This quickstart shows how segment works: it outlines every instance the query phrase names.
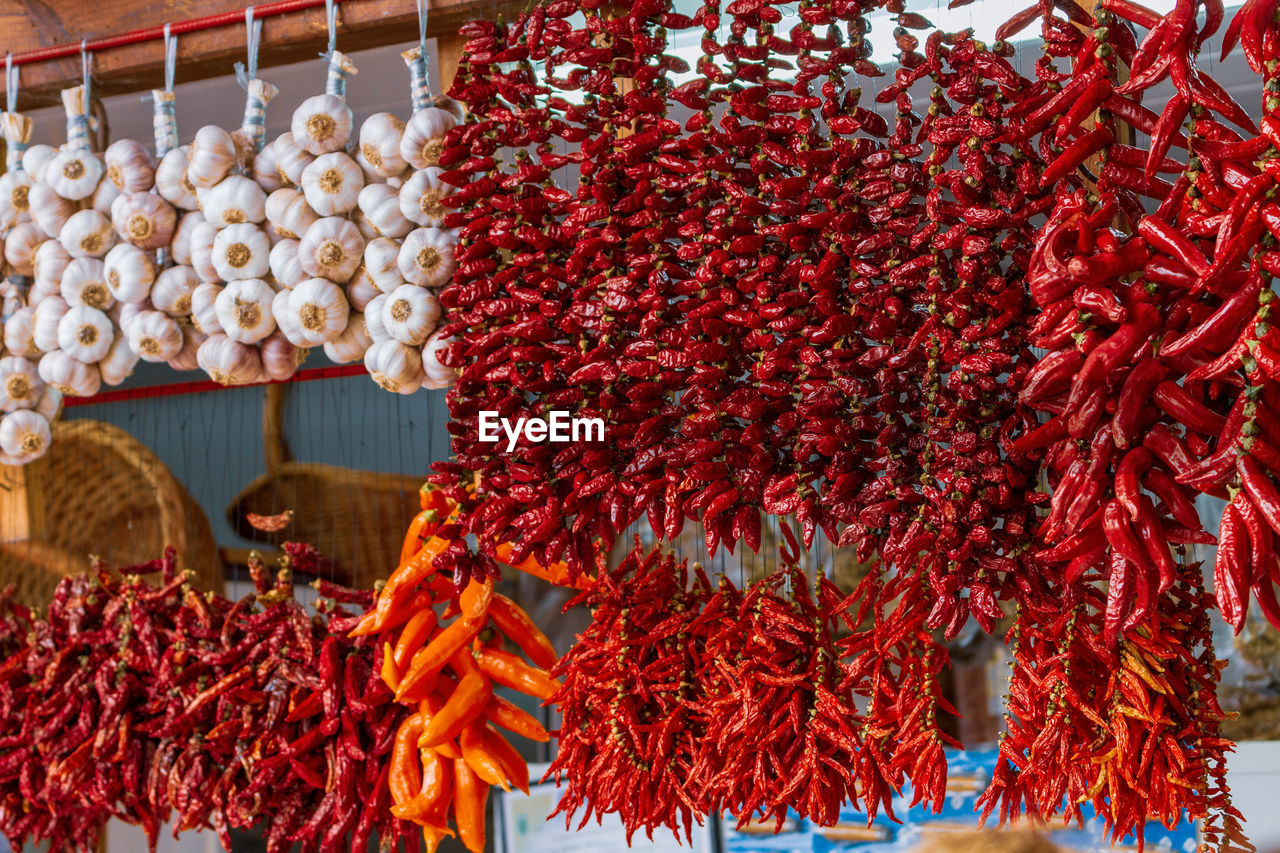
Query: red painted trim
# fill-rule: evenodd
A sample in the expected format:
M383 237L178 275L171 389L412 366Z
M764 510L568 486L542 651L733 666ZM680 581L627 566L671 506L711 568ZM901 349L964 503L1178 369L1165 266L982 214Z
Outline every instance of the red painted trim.
M109 390L87 398L66 397L63 404L66 408L88 405L176 396L224 390L230 387L257 387L270 384L282 384L273 381L241 386L225 386L209 380ZM352 376L366 374L367 370L363 364L346 365L301 370L283 383L292 383Z

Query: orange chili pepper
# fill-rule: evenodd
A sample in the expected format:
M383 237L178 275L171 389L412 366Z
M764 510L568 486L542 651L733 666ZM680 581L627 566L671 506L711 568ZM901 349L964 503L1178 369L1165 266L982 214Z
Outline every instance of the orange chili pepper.
M492 684L478 668L474 668L463 676L443 707L433 717L422 734L420 745L433 746L455 737L467 723L483 713L484 708L492 694ZM462 650L453 656L455 660L471 659L470 651ZM467 667L459 665L455 670L461 669L465 671Z
M414 517L407 530L403 542L399 563L404 564L413 556L422 545L422 539L434 535L434 530L425 533L427 526L433 525L438 529L439 512L434 509L425 509Z
M462 616L473 619L487 618L489 608L494 596L493 582L491 579L482 582L472 579L459 595L459 604Z
M411 656L430 636L437 626L437 617L435 611L430 609L425 609L419 611L412 616L398 638L394 651L394 661L397 669L403 671Z
M421 766L417 746L417 742L423 730L424 723L420 715L414 714L404 720L397 731L394 742L388 773L388 785L393 801L398 805L408 804L422 791Z
M376 633L387 628L397 611L403 613L405 604L413 595L414 587L434 572L434 559L449 546L449 540L433 537L406 563L402 563L393 573L380 592L374 610L367 614L350 633L352 637ZM408 619L413 613L409 612L404 618Z
M499 765L507 780L524 794L529 794L529 772L527 763L515 748L499 733L486 723L480 727L482 739L488 753Z
M546 671L529 665L513 654L486 647L476 654L475 659L481 670L495 683L547 701L558 691L560 684L549 676Z
M447 828L447 814L453 779L452 761L431 750L423 750L421 754L421 782L420 791L410 802L393 806L392 810L396 817L414 821L426 826L432 826L440 831L452 835Z
M489 615L496 627L522 650L536 666L547 668L553 667L558 658L554 648L548 638L533 622L526 612L511 599L499 594L494 594L488 609Z
M401 700L417 686L435 677L456 652L466 647L485 627L485 619L473 620L464 615L456 619L443 629L424 647L416 652L410 661L396 694L396 699Z
M455 780L454 816L459 838L471 853L482 853L485 849L485 815L489 788L474 772L465 761L453 761Z
M398 688L401 676L398 668L395 662L393 650L390 643L384 643L384 653L381 670L381 676L383 681L388 687L394 691Z
M502 764L490 752L483 736L482 723L472 722L463 727L459 736L459 744L464 760L483 782L501 787L505 792L510 792L510 785Z
M446 698L438 693L433 693L419 702L419 715L423 718L425 728L446 703ZM462 756L457 744L451 740L447 740L435 746L425 746L421 734L418 743L419 748L423 750L432 750L447 759L459 760ZM456 689L456 681L452 689Z
M548 742L550 738L549 732L537 719L505 698L495 695L490 700L485 710L486 719L493 724L513 732L525 738L539 742Z

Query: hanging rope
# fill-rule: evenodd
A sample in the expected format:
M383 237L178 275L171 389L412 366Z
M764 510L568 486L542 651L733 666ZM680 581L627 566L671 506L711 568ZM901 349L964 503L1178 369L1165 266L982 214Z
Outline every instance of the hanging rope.
M326 57L331 56L336 49L337 33L337 5L336 0L325 0L325 4L326 18L328 30L328 43Z
M246 40L247 54L247 64L238 62L234 65L237 80L242 88L248 88L248 82L257 78L259 48L262 29L262 20L255 18L255 6L248 6L245 11Z
M166 92L172 92L175 82L177 54L177 40L171 31L171 24L165 23L163 31L165 61L164 72L164 88Z
M88 39L82 39L81 48L82 73L83 81L84 101L86 112L89 110L92 102L91 81L91 53L87 50Z
M5 76L6 90L6 112L13 113L16 109L20 70L20 67L14 66L12 54L10 53L6 55L6 72Z
M431 100L431 87L426 40L428 16L428 0L417 0L417 7L419 30L419 61L422 67L422 73L425 84L428 100Z

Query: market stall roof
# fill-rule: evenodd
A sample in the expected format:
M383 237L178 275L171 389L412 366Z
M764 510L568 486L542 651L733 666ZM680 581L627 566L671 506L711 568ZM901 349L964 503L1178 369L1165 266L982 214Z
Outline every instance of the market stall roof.
M58 103L58 91L81 80L80 43L85 38L93 55L94 94L101 96L147 90L161 86L165 64L161 28L168 23L178 38L178 82L225 75L233 62L244 60L245 44L243 24L246 5L242 0L202 0L198 3L157 0L49 0L0 0L0 30L5 36L3 48L21 68L20 109L27 110ZM299 61L323 51L328 41L324 0L285 0L257 5L254 13L264 21L259 63L263 67ZM417 35L417 6L408 0L344 0L338 7L338 46L347 52L410 39ZM524 6L507 0L430 0L427 36L453 37L461 23L476 17L491 18Z

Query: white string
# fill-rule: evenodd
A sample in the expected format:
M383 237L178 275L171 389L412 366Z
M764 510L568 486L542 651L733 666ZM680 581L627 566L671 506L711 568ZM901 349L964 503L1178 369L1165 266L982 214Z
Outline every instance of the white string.
M336 0L326 0L325 4L328 33L328 46L327 51L330 56L336 50L337 28L337 7Z
M87 38L83 38L81 45L82 73L83 81L84 101L86 112L86 116L91 108L91 55L87 49Z
M164 79L165 91L171 92L174 86L176 71L177 47L176 37L171 34L171 24L165 23L163 30L165 57Z
M6 99L6 112L12 112L15 110L18 91L20 68L13 65L12 60L12 53L7 53L5 63Z
M260 41L262 29L262 19L255 19L254 6L248 6L245 12L247 59L247 65L238 62L234 65L237 81L242 87L247 89L249 81L256 79L258 71L258 58Z
M417 0L420 48L419 59L421 63L426 90L429 98L431 93L429 66L427 56L426 40L428 16L428 0Z

